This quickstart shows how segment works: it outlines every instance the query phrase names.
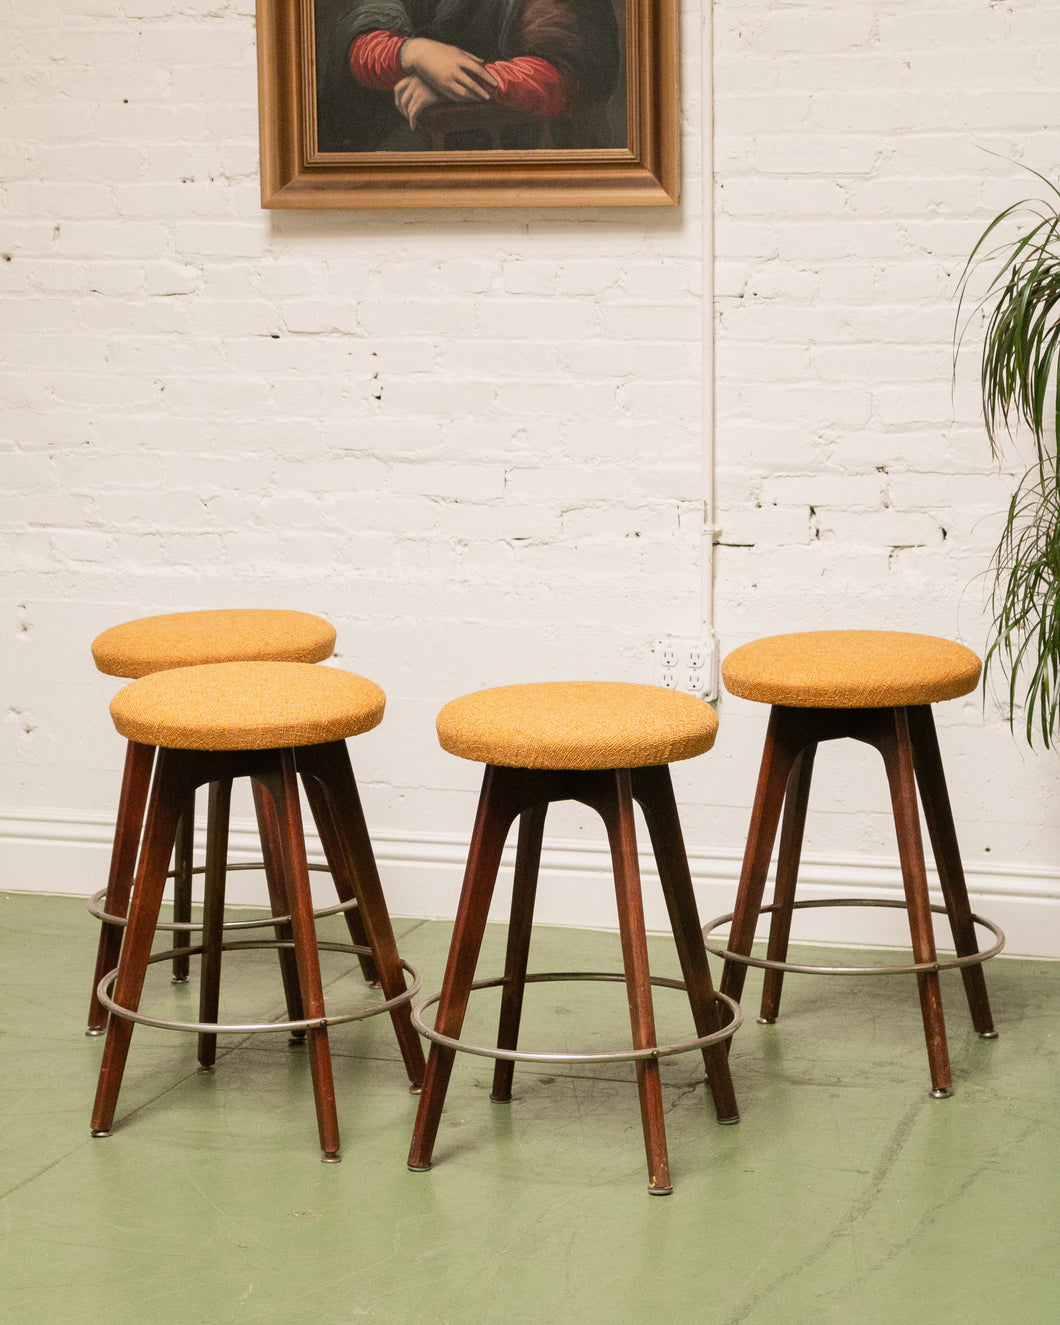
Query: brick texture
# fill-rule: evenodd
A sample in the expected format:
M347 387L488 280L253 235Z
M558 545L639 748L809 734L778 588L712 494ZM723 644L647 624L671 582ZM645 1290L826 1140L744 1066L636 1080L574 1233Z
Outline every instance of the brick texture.
M0 255L0 507L5 562L0 653L5 680L0 806L97 813L113 808L121 751L105 710L113 684L93 672L87 646L96 632L134 614L218 606L281 606L322 613L339 628L339 663L371 676L389 692L387 722L354 745L371 822L394 832L448 831L470 816L477 770L437 753L432 716L445 700L479 686L549 678L651 680L651 638L699 629L702 462L702 126L705 118L700 5L683 4L683 204L679 209L468 212L264 212L259 208L253 0L10 0L5 28ZM1049 1L940 0L914 14L902 0L720 0L714 7L716 620L723 651L759 633L843 625L936 631L982 646L983 574L1014 469L992 463L977 419L974 351L962 355L951 391L953 296L963 259L992 211L1035 189L1012 158L1056 174L1060 153L1053 129L1060 29ZM992 707L974 696L941 715L968 856L1047 865L1056 859L1054 762L1022 754ZM716 751L679 776L690 842L731 849L742 843L765 713L725 699ZM822 776L822 811L809 846L822 852L894 854L876 769Z
M977 412L977 318L952 375L955 290L968 252L995 211L1042 188L1016 161L1056 178L1060 158L1057 142L1043 137L1060 29L1049 23L1049 6L940 1L919 12L884 0L818 5L723 1L715 6L717 494L717 617L726 646L768 631L843 626L885 626L951 635L981 650L987 631L985 572L1018 461L1014 454L1001 468L991 460ZM1027 779L1055 784L1054 762L1017 750L991 699L976 696L942 711L954 801L968 818L963 834L968 855L1045 863L1055 858L1055 815L1030 828ZM872 828L846 812L881 796L882 781L870 761L864 779L846 782L847 756L835 752L837 783L820 793L822 813L836 821L816 839L823 849L891 850L892 830L884 815ZM725 727L759 731L762 714L730 700ZM743 769L732 785L747 789Z

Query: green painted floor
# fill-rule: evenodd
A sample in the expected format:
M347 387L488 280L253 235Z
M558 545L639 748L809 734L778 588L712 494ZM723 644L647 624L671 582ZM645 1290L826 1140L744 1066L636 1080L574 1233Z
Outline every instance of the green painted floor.
M320 1163L305 1054L274 1034L224 1043L215 1075L196 1073L193 1037L137 1027L112 1138L91 1139L87 1126L102 1042L81 1034L96 935L81 900L0 894L0 1321L5 1325L170 1325L524 1322L843 1323L956 1319L988 1325L1060 1320L1060 965L1001 958L986 967L1000 1039L982 1042L969 1030L956 975L944 984L957 1095L931 1100L914 985L909 976L869 979L789 977L780 1023L766 1028L754 1023L759 978L752 972L731 1062L743 1117L737 1128L716 1125L694 1054L664 1062L673 1196L648 1196L632 1069L519 1070L511 1106L489 1102L490 1060L459 1057L430 1174L409 1174L404 1165L415 1107L384 1017L332 1031L344 1163ZM622 987L548 984L528 990L524 1048L620 1048L625 1041ZM610 934L542 928L536 932L531 969L618 969L618 939ZM226 969L227 1017L279 1016L272 954L235 954ZM398 921L401 952L423 971L425 991L437 988L448 939L447 924ZM143 1006L180 1017L193 1007L194 987L173 987L157 966ZM345 955L325 958L332 1006L370 998ZM688 1035L678 993L658 993L660 1034ZM479 994L466 1033L487 1038L492 994ZM480 974L499 971L504 931L491 929ZM652 940L659 974L674 974L669 941Z

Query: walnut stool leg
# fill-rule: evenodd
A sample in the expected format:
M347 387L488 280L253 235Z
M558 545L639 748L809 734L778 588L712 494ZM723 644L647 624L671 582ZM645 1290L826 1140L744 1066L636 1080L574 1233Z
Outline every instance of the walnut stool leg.
M194 783L188 776L188 761L178 752L159 750L125 939L121 951L113 997L117 1005L137 1011L179 821ZM118 1016L110 1016L91 1123L93 1135L106 1136L110 1133L134 1023Z
M208 820L203 923L203 952L201 962L199 1017L202 1023L217 1023L221 973L226 874L232 780L227 778L209 783ZM217 1033L205 1032L198 1035L198 1060L203 1071L212 1070L216 1060Z
M905 708L879 710L880 739L875 743L883 755L890 788L915 963L932 963L937 960L932 924L911 745ZM917 972L917 977L932 1084L932 1095L940 1099L952 1095L952 1083L938 971Z
M653 1048L657 1043L654 1019L633 810L630 773L627 769L614 772L613 805L602 810L610 842L634 1049ZM649 1190L654 1194L669 1194L672 1190L666 1143L659 1060L655 1058L635 1060L649 1177Z
M273 916L288 916L288 907L277 821L271 800L258 782L252 779L251 784L262 854L263 865ZM278 948L278 956L289 1021L300 1021L304 1018L290 921L274 926L275 939L282 944L293 944ZM304 1029L291 1032L291 1043L303 1044L305 1037Z
M522 809L518 799L519 774L515 771L487 765L485 772L435 1023L437 1031L451 1038L458 1038L462 1026L502 853L511 824ZM411 1171L425 1171L429 1169L456 1050L434 1042L431 1046L407 1163Z
M127 748L104 907L105 913L125 918L126 914L136 865L156 748L130 741ZM100 978L117 966L122 937L120 926L103 921L101 925L86 1033L91 1036L103 1035L107 1025L107 1011L98 999L96 991Z
M307 1019L325 1018L325 1007L314 923L308 866L306 861L295 759L292 750L278 751L278 768L273 772L262 772L256 776L273 798L279 829L279 843L283 862L303 1007ZM306 1038L313 1084L322 1157L326 1163L340 1160L336 1101L326 1024L309 1028Z
M298 766L302 775L338 894L344 899L355 896L381 989L388 1000L405 993L406 984L345 742L337 742L298 750ZM425 1066L421 1040L412 1024L408 1003L396 1007L390 1014L410 1084L415 1089L422 1083Z
M816 746L812 744L805 747L797 758L789 776L780 836L776 882L766 959L782 962L786 960L805 825ZM764 975L759 1021L764 1024L774 1023L778 1017L784 972L766 968Z
M794 738L792 711L774 705L770 715L728 945L730 950L745 956L750 954L786 790L792 766L801 746ZM720 990L739 1003L746 976L746 968L742 963L726 961L723 971Z
M358 906L346 910L343 914L351 942L356 946L366 948L370 947L367 932ZM376 988L380 982L374 959L369 953L361 953L357 958L365 983ZM347 901L350 899L340 897L340 901Z
M721 1029L722 1019L714 994L670 773L668 765L634 770L632 776L633 793L643 810L659 872L660 879L697 1033L701 1037ZM703 1049L705 1068L719 1123L735 1123L740 1119L730 1073L726 1043L720 1043Z
M317 779L303 773L303 783L313 818L319 832L326 860L341 859L343 852L330 799ZM369 947L369 937L358 905L343 912L352 944L361 947ZM345 903L356 900L355 890L346 870L341 868L337 876L333 874L333 883L340 902ZM379 985L379 977L374 958L370 954L358 954L358 960L364 980L371 985ZM312 752L295 751L301 771L305 760L312 761Z
M907 710L916 774L927 827L958 957L971 955L979 951L931 706L916 706ZM974 1029L983 1038L996 1038L982 965L976 964L960 968Z
M195 794L193 790L183 811L178 825L173 857L174 896L173 903L173 921L177 924L190 921L192 912L192 901L194 848ZM172 969L172 983L186 983L189 979L190 959L188 954L182 954L173 958ZM173 946L178 949L191 945L192 930L183 928L173 930Z
M497 1044L500 1049L515 1050L517 1046L532 929L533 916L547 804L532 806L520 816L512 899ZM491 1099L496 1102L510 1102L514 1069L514 1061L497 1058L495 1063Z

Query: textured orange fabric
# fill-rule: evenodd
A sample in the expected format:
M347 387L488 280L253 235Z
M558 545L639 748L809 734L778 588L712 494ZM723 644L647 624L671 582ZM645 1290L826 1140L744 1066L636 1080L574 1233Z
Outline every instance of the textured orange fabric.
M449 702L436 719L439 742L446 751L463 758L505 767L560 770L601 770L662 765L706 752L714 744L718 718L709 704L685 694L653 686L602 682L557 682L507 686L477 692Z
M371 730L383 719L385 693L371 681L341 669L298 663L252 661L198 665L147 675L122 688L109 706L116 729L125 738L144 744L170 748L212 750L249 750L307 746L338 740Z
M797 633L767 637L741 646L728 655L721 669L726 688L733 694L758 702L795 707L878 708L928 704L965 695L976 687L982 667L978 656L965 646L939 637L899 632L846 630Z
M200 664L247 660L317 662L332 656L337 634L329 622L317 616L297 611L254 609L221 609L158 615L126 622L106 630L93 641L92 652L98 670L110 675L135 679L153 672Z

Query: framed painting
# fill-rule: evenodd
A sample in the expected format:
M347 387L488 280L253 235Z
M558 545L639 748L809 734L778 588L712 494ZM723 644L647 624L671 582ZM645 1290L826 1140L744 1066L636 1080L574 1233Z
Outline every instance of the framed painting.
M262 207L270 208L358 208L670 205L679 200L677 0L257 0L257 25Z

